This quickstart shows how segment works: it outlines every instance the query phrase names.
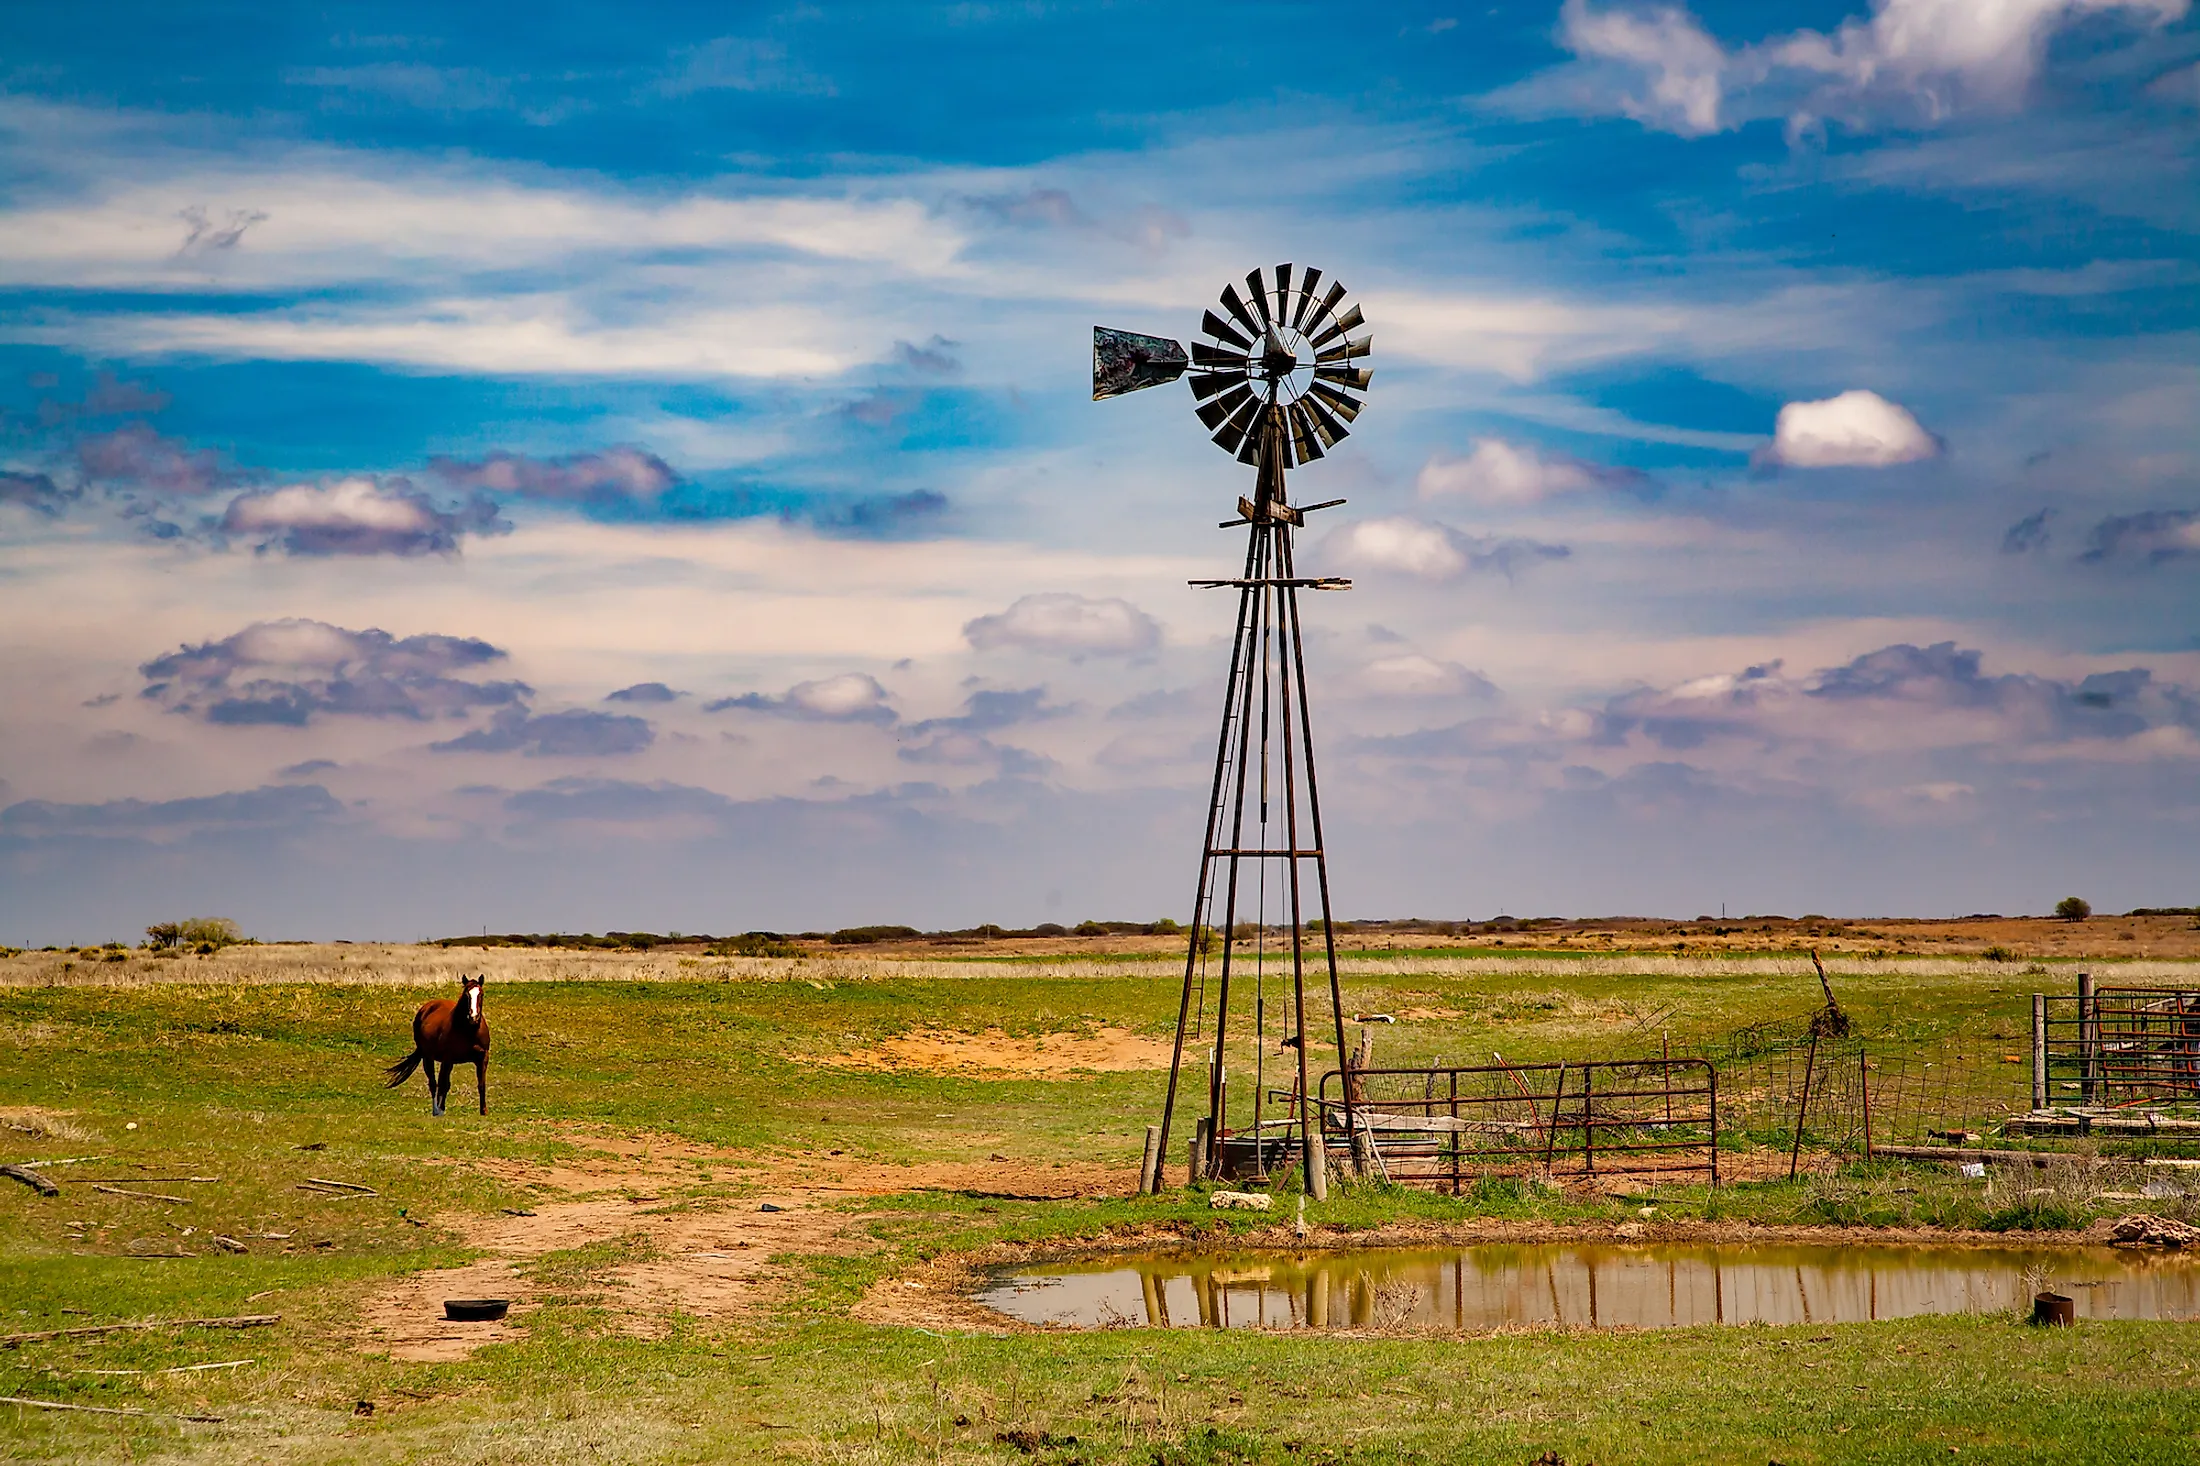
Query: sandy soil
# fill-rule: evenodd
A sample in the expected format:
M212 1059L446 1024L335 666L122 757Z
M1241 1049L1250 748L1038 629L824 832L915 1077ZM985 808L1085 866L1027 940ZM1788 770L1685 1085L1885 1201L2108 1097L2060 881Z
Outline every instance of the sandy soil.
M1011 1037L998 1027L975 1034L923 1028L888 1039L869 1048L832 1056L818 1061L834 1067L860 1070L1052 1075L1075 1071L1114 1072L1167 1068L1174 1044L1116 1028L1105 1027L1085 1033L1052 1033L1030 1038Z

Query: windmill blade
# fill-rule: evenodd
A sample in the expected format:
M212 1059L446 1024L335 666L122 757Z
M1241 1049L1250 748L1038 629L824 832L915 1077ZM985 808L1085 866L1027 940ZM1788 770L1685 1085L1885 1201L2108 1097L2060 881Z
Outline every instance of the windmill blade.
M1372 347L1372 335L1355 340L1347 339L1339 344L1318 352L1316 358L1317 362L1326 364L1369 355Z
M1247 363L1247 356L1243 353L1209 346L1204 343L1194 342L1191 349L1191 361L1204 370L1222 370L1243 369Z
M1306 328L1312 330L1334 311L1339 302L1343 300L1347 292L1341 282L1332 281L1331 287L1319 305L1307 315Z
M1361 401L1324 382L1318 381L1311 384L1310 392L1317 397L1347 422L1355 420L1363 405Z
M1271 324L1267 291L1263 283L1261 270L1257 267L1245 277L1249 296L1260 316L1263 331Z
M1318 366L1314 374L1317 381L1333 382L1364 391L1371 380L1372 374L1368 369L1337 366Z
M1202 330L1210 336L1246 351L1252 350L1252 341L1239 333L1210 309L1203 315Z
M1289 324L1295 330L1301 329L1309 308L1313 303L1313 293L1322 277L1322 271L1316 267L1308 267L1303 273L1298 303L1294 310Z
M1251 431L1258 418L1261 403L1256 399L1240 407L1224 424L1213 433L1213 441L1226 452L1237 454L1250 436L1258 437Z
M1262 335L1262 327L1255 322L1243 299L1239 296L1234 285L1225 285L1219 298L1226 311L1249 333L1254 336Z
M1277 324L1285 323L1292 293L1291 280L1294 266L1290 263L1283 263L1275 267L1276 290L1273 318Z
M1293 402L1288 409L1288 415L1291 426L1291 440L1299 463L1316 460L1324 456L1324 450L1316 439L1311 416L1302 403Z
M1169 339L1095 326L1094 335L1093 400L1101 400L1173 381L1183 374L1188 362L1182 345Z
M1299 405L1308 413L1313 423L1316 433L1325 448L1334 448L1338 441L1349 435L1349 430L1332 415L1319 399L1310 394L1300 399Z
M1203 423L1210 431L1218 429L1252 397L1250 388L1240 385L1215 400L1200 404L1195 410Z
M1195 399L1204 400L1232 385L1245 382L1248 374L1243 371L1222 371L1188 377Z
M1354 304L1328 327L1310 339L1310 344L1318 349L1336 338L1365 323L1359 305Z

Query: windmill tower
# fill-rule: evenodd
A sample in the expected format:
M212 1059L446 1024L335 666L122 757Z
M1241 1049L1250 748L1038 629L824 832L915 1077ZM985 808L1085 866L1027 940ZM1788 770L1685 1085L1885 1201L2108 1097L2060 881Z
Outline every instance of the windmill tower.
M1145 1184L1157 1188L1189 1056L1205 1071L1205 1113L1194 1128L1193 1173L1209 1178L1264 1178L1298 1160L1310 1195L1326 1196L1325 1122L1309 1079L1314 1045L1334 1039L1339 1070L1345 1067L1343 1019L1298 592L1350 589L1348 580L1298 575L1292 538L1309 513L1343 504L1343 499L1294 506L1287 492L1287 470L1318 460L1348 433L1362 406L1371 336L1351 334L1365 323L1342 285L1288 263L1225 286L1189 353L1175 340L1095 327L1094 399L1118 396L1188 376L1196 412L1218 446L1255 470L1253 492L1220 527L1249 529L1242 574L1191 585L1238 590L1238 604L1158 1156ZM1306 995L1308 896L1317 901L1332 1033L1315 1035ZM1251 1076L1230 1072L1246 1048L1233 1005L1250 1010ZM1270 1014L1270 972L1290 977L1280 1014ZM1354 1133L1350 1085L1337 1098L1344 1131ZM1288 924L1288 936L1270 936L1270 902Z

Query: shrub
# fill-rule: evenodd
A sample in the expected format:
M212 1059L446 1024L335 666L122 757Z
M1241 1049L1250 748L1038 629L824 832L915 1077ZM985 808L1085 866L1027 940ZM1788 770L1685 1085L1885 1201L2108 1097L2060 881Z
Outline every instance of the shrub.
M237 922L225 917L195 917L171 924L164 924L146 929L148 938L153 939L157 933L172 933L165 944L185 947L218 949L245 941Z
M874 925L840 929L830 934L828 940L835 945L867 945L885 941L919 937L921 933L913 927L893 925Z
M750 932L713 944L705 950L707 955L717 957L755 957L794 958L806 955L802 947L778 934L767 932Z
M1993 945L1986 948L1982 955L1986 961L1998 963L2005 963L2015 960L2015 954L2009 947L1998 945Z
M1073 934L1082 937L1101 937L1109 934L1109 928L1098 921L1085 920L1073 929Z
M2089 902L2080 897L2073 895L2064 898L2058 902L2054 908L2053 913L2057 918L2073 922L2086 920L2092 913L2092 908Z
M1151 935L1173 935L1183 931L1183 927L1172 918L1164 917L1147 925L1146 932Z

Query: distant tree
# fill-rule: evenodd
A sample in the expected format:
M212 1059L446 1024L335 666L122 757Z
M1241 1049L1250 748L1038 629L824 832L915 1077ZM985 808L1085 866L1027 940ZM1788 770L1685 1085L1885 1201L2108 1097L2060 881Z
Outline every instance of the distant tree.
M2060 919L2073 922L2086 920L2092 913L2092 908L2089 902L2080 897L2073 895L2061 899L2054 908L2053 914Z
M166 922L148 926L145 930L146 944L150 948L163 949L178 945L181 935L180 923Z
M177 923L178 944L204 951L213 951L245 941L236 921L223 917L196 917Z

